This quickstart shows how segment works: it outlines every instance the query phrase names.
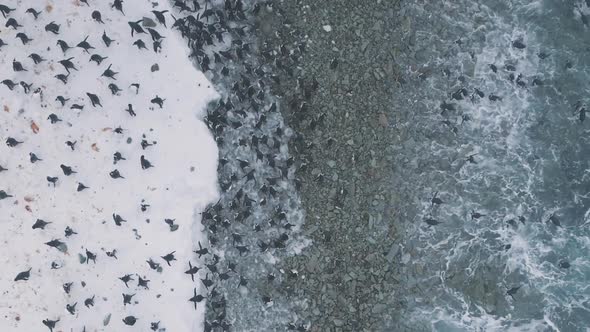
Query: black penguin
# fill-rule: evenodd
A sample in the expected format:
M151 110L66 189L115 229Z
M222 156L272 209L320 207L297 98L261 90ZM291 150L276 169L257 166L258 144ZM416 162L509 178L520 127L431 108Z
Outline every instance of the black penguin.
M11 27L16 30L17 29L20 27L22 27L23 26L17 23L16 19L15 19L11 17L10 19L9 17L5 24L5 27Z
M147 28L148 31L153 41L155 41L165 38L159 34L156 30L151 28Z
M128 285L128 282L134 280L134 279L130 277L132 276L128 274L124 276L119 278L119 279L125 283L126 287L130 287Z
M53 21L51 22L45 26L45 31L54 33L55 35L59 34L60 25L57 24Z
M191 277L192 281L194 281L194 275L201 269L195 266L192 266L191 262L189 260L189 270L185 271L185 274L189 274Z
M209 253L208 250L208 248L203 248L199 240L198 244L199 246L199 250L194 251L198 256L199 254L199 258L201 258L201 256L206 255Z
M33 8L29 8L24 12L27 13L28 13L34 16L35 21L42 12L41 11L37 11Z
M123 90L116 85L117 84L111 83L108 86L109 90L111 91L112 95L116 95Z
M59 61L60 64L65 68L69 75L71 69L78 71L78 70L75 66L71 60L75 58L71 57L70 58L62 60Z
M66 309L71 315L75 315L77 302L73 303L75 304L69 305L71 304L66 304Z
M9 147L15 147L23 143L22 141L18 141L15 139L11 137L10 137L6 139L6 145Z
M30 152L32 153L29 153L29 157L31 163L34 163L38 161L42 161L42 159L38 158L38 156L34 153Z
M123 10L122 3L123 5L123 0L114 0L113 4L112 4L111 8L114 8L119 11L124 15L125 15L124 11Z
M58 322L60 321L59 319L55 320L44 319L42 322L45 326L49 328L50 332L53 332L53 330Z
M153 167L153 166L150 161L146 160L143 154L140 158L140 161L142 169L147 169Z
M90 188L84 185L84 184L80 182L79 184L78 182L77 191L78 192L80 192L84 190Z
M14 71L17 72L24 71L28 71L28 70L24 68L20 62L13 59L12 66Z
M102 20L101 13L97 10L96 10L91 13L91 17L96 21L102 24L104 24L104 22Z
M121 160L127 160L123 157L122 156L120 152L115 152L113 156L114 160L114 164L118 164L116 163Z
M139 50L144 49L148 50L147 49L147 48L145 44L142 39L137 39L133 44L135 47L136 45Z
M199 303L204 299L205 299L202 295L198 294L197 295L196 288L194 288L194 294L189 300L191 303L192 301L196 310L197 306L197 303Z
M85 299L84 304L87 308L93 307L94 305L94 301L95 297L94 295L90 298Z
M31 41L33 41L34 40L30 38L24 33L20 32L16 34L16 38L20 39L23 45L25 45L29 43Z
M123 321L124 323L129 326L132 326L136 323L137 319L136 317L132 316L128 316L123 319Z
M109 47L110 47L110 44L116 40L113 40L106 35L106 31L103 31L102 39L106 46Z
M113 213L113 215L112 216L114 221L117 226L121 226L122 224L122 222L126 222L127 221L120 216L120 215Z
M18 273L14 280L14 281L18 281L22 280L24 281L28 281L30 277L30 273L31 269L30 267L29 270Z
M97 107L95 106L97 105L101 107L102 107L99 97L97 95L90 93L86 92L88 93L86 93L90 100L93 107Z
M127 304L131 304L132 297L136 295L134 294L128 294L122 293L123 299L123 303L125 307L126 305Z
M58 39L57 44L61 48L63 53L65 54L71 47L64 41L63 40L59 40Z
M69 73L66 75L62 74L58 74L54 76L56 78L61 81L64 85L67 84L69 75Z
M125 179L124 178L117 169L114 170L109 173L109 174L111 178L116 179L121 178Z
M110 78L114 80L116 80L115 75L119 73L111 70L112 64L110 64L107 69L103 72L101 76L106 76L104 77Z
M8 17L6 15L15 10L17 9L13 8L9 8L8 6L1 4L0 5L0 14L1 12L4 18Z
M69 176L72 174L78 173L75 171L73 171L71 167L63 164L61 164L60 167L62 170L64 174L64 175Z
M49 183L53 184L54 188L56 185L57 180L58 182L58 177L54 177L48 176L46 178Z
M88 49L96 49L88 43L87 40L89 37L90 36L86 36L83 41L77 44L77 47L81 48L85 51L83 52L89 53Z
M515 300L514 296L517 292L522 286L516 286L518 287L513 287L507 290L506 294L510 296L513 300Z
M47 222L41 219L37 219L35 223L33 224L32 229L44 229L46 225L50 224L52 222Z
M146 279L144 279L140 276L138 276L138 287L144 287L145 289L149 289L148 284L150 280Z
M132 104L128 104L128 108L124 110L127 112L132 116L136 116L136 113L134 112Z
M140 23L144 20L142 19L139 20L134 22L129 21L128 23L131 28L131 35L133 38L134 33L145 33L145 32L139 23Z
M71 287L74 284L71 282L67 282L69 283L65 283L62 285L62 289L63 288L65 293L68 294L70 293Z
M17 84L18 83L14 83L12 80L8 79L6 79L1 82L1 83L8 87L10 91L11 90L12 91Z
M165 100L165 99L160 98L157 94L150 102L153 104L157 104L160 108L163 108L163 104Z
M174 251L164 256L161 256L161 258L165 260L168 265L171 266L170 262L176 260L175 256L174 255L175 251Z
M53 113L49 115L47 119L50 120L51 123L54 124L58 122L63 121L55 114Z
M166 27L166 23L165 19L164 14L168 12L168 10L160 11L152 10L151 12L153 13L156 18L158 22Z
M28 57L32 59L36 65L37 64L38 64L46 60L40 56L39 55L35 53L31 53Z
M97 65L100 65L102 62L103 61L109 57L103 57L97 54L92 54L94 55L91 55L89 62L92 61L93 61L97 63Z

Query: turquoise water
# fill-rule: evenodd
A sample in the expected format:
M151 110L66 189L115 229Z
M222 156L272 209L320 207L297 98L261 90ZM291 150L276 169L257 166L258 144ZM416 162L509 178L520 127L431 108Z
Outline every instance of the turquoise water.
M472 1L413 1L402 6L412 28L404 38L412 47L399 53L398 60L408 68L399 101L409 113L399 116L397 124L413 141L398 148L399 168L394 176L415 180L399 184L409 193L407 228L403 249L410 265L404 300L414 325L438 331L508 330L519 331L586 331L590 324L590 218L589 122L582 118L590 102L590 1ZM433 204L431 200L436 191L443 204ZM430 227L425 219L433 219L441 223Z

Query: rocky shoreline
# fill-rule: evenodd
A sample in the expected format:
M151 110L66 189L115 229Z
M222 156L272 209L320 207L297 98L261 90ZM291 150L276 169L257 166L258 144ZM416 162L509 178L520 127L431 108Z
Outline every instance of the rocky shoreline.
M302 231L313 240L313 245L303 251L302 255L290 257L278 265L285 270L296 270L305 278L284 279L279 288L306 304L297 312L309 325L309 331L352 331L407 330L399 316L403 303L398 291L402 280L400 245L403 232L399 207L401 198L392 189L395 164L392 147L400 142L403 132L396 125L404 110L395 109L397 88L403 83L402 69L395 62L400 46L400 37L392 33L400 29L401 21L398 1L369 2L345 1L335 3L302 0L281 3L285 18L293 24L288 27L283 26L283 31L297 31L306 38L307 52L300 66L300 79L304 82L318 82L319 89L309 103L308 115L302 117L299 110L288 107L289 100L301 98L301 93L285 92L281 109L288 125L304 139L292 142L290 151L308 167L300 173L302 206L307 215Z
M403 278L400 243L403 230L399 206L402 198L391 189L394 184L394 145L400 142L405 133L395 124L408 114L394 107L397 88L403 84L403 70L395 63L404 38L394 34L405 23L399 15L399 1L379 1L361 4L355 1L334 3L299 0L257 2L227 25L232 37L231 47L243 52L241 59L223 57L214 67L212 55L209 78L222 92L222 101L210 107L207 122L214 133L220 149L219 177L222 194L220 202L205 213L203 223L208 229L214 259L207 261L216 271L210 271L215 285L208 298L205 330L266 331L298 330L303 331L348 331L409 330L399 316L404 305L399 289ZM253 184L242 180L250 174L252 164L257 164ZM264 191L272 187L276 192L270 195ZM239 109L248 109L249 115L242 114Z

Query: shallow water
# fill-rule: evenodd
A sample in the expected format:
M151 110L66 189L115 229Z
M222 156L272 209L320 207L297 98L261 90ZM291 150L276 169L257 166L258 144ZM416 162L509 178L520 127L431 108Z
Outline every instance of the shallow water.
M398 126L405 127L413 142L397 148L400 167L393 176L411 180L412 188L406 183L400 183L410 191L413 199L406 207L410 216L404 246L414 270L408 282L405 296L409 311L417 324L439 331L491 330L546 331L583 331L590 320L590 302L587 281L590 274L590 261L586 254L590 244L588 216L589 199L587 126L575 104L588 102L588 91L590 38L582 15L590 15L587 2L527 1L414 1L403 5L412 28L408 39L412 48L399 54L401 61L406 64L408 81L403 87L399 97L410 113ZM429 218L442 222L434 227L422 221ZM436 192L443 204L432 204L431 199ZM520 287L512 297L506 291ZM491 94L502 98L492 102Z

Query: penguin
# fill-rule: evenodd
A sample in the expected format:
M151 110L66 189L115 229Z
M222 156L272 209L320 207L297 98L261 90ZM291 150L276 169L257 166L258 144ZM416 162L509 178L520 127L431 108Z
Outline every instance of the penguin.
M169 267L170 266L171 266L170 262L176 260L175 256L174 255L175 251L172 251L172 252L160 257L165 260Z
M133 38L134 34L135 33L145 33L145 32L139 23L140 23L144 20L142 19L139 20L134 22L130 21L128 23L131 29L131 35Z
M113 213L113 215L112 216L114 221L117 226L121 226L122 224L122 222L126 222L120 215Z
M183 273L188 274L191 276L191 279L194 283L194 275L201 269L195 266L192 266L191 262L189 260L189 269Z
M15 60L17 59L13 59L12 64L13 69L15 72L28 71L28 70L24 68L22 64L18 61Z
M56 35L58 35L59 34L60 26L53 21L46 25L45 24L45 28L44 28L46 32L50 32Z
M122 294L123 298L123 303L125 307L127 304L131 304L132 297L136 295L134 294L126 294L124 293Z
M91 56L89 62L93 61L97 63L97 65L100 65L102 62L103 61L109 57L103 57L98 54L94 54L92 55Z
M106 46L109 47L110 47L111 43L115 41L116 40L113 40L106 35L106 31L103 30L103 32L102 39Z
M199 258L201 258L201 256L206 255L209 253L208 248L203 248L199 240L198 244L199 246L199 250L194 251L198 256L199 254Z
M94 294L92 297L85 299L84 304L87 308L93 307L94 306L94 302L95 296Z
M57 41L57 45L60 46L61 49L64 54L71 48L66 42L60 39L60 40Z
M33 15L34 19L37 20L38 16L42 13L41 11L37 11L33 8L28 8L25 12L25 13L29 13L29 14Z
M156 19L158 22L166 27L166 22L164 14L168 12L168 10L160 11L154 10L150 11L153 13L156 18Z
M14 279L15 283L17 281L28 281L30 277L30 273L32 269L33 268L29 268L28 270L18 273L16 277Z
M71 69L78 71L78 70L75 66L71 60L75 58L71 57L70 58L62 60L59 61L60 64L65 68L69 75Z
M91 14L91 16L95 21L99 23L104 24L103 20L102 22L102 17L100 12L98 10L94 10Z
M137 320L137 318L133 316L128 316L123 319L123 321L124 323L129 326L134 326Z
M119 74L118 73L111 70L112 64L110 64L106 70L102 73L101 77L103 76L111 79L116 80L115 75Z
M42 161L43 160L39 158L36 154L31 152L30 154L29 152L29 158L30 162L34 164L35 163L38 161Z
M88 49L95 49L94 47L90 45L87 40L88 40L89 36L86 36L83 40L83 41L77 44L77 47L82 48L88 55L89 53Z
M128 283L129 281L133 281L134 280L131 276L130 274L128 274L124 275L125 276L119 278L120 280L124 282L126 287L128 288L129 287Z
M118 95L118 93L122 91L116 84L112 83L111 82L108 86L109 90L111 91L112 95Z
M37 219L34 224L33 223L32 229L40 229L44 230L47 225L51 223L52 222L47 222L41 219Z
M5 142L8 147L15 147L23 143L22 141L18 141L14 138L10 137L8 137Z
M101 107L102 107L99 97L95 94L89 93L87 92L86 94L89 98L93 107L97 107L95 106L97 105Z
M20 39L23 45L25 45L34 40L30 38L24 33L20 32L16 34L16 38Z
M114 8L119 11L124 15L125 15L124 11L123 10L122 3L123 5L123 0L114 0L113 5L112 3L111 8Z
M189 300L191 303L192 301L196 310L197 308L197 303L199 303L206 298L196 292L196 288L194 288L194 294Z
M160 98L157 94L156 97L155 97L149 101L153 104L157 104L160 108L163 108L163 104L165 100L165 99Z
M148 50L147 49L147 48L145 44L142 39L137 39L133 44L135 47L136 45L139 50L144 49Z
M56 324L61 320L57 319L57 320L44 319L42 322L45 326L49 328L50 332L53 332L53 330L56 326Z
M62 170L64 174L64 175L69 176L72 174L78 173L75 171L73 171L71 167L63 164L61 164L60 167Z
M145 170L146 169L153 167L153 166L150 161L146 160L143 154L140 158L141 168Z

